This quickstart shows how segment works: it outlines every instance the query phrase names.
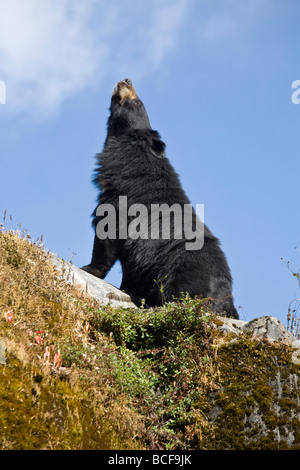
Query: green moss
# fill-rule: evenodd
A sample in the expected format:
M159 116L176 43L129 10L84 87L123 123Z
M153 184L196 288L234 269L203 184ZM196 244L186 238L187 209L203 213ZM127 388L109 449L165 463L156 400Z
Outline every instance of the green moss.
M32 449L102 449L114 447L118 440L109 427L109 423L104 421L97 422L93 413L88 397L78 395L71 387L68 381L52 376L42 376L39 372L35 375L33 368L29 365L25 367L13 355L9 354L7 359L8 363L5 367L1 365L0 396L0 448L5 449L25 450Z
M277 427L278 423L278 415L273 411L269 409L267 412L266 412L264 421L266 425L269 429L273 430Z
M289 411L293 409L297 410L298 406L296 402L293 400L287 397L278 400L278 404L280 407L282 411Z
M257 404L258 404L260 411L268 410L272 402L273 397L273 393L272 388L265 383L265 378L264 378L254 384L252 392L252 395Z

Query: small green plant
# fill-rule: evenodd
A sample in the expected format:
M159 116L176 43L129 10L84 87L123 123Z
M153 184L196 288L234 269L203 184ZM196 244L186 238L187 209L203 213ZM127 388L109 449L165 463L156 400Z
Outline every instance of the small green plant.
M154 283L156 284L159 289L161 296L162 304L164 305L166 302L166 298L165 298L163 282L162 280L156 281L158 280L154 279ZM167 277L168 276L165 276L165 280Z

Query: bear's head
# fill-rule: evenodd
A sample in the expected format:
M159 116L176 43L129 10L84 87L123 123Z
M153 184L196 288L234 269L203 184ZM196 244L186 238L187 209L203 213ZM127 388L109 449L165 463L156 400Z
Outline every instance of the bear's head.
M151 128L148 116L144 106L142 102L137 95L130 79L126 78L115 85L111 98L110 115L108 122L108 134L117 136L118 135L123 134L129 131L137 129L151 129Z

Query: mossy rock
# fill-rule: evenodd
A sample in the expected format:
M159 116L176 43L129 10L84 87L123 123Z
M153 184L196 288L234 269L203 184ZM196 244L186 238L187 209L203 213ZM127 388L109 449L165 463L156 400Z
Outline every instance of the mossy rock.
M220 385L219 390L208 398L211 404L209 415L214 425L214 434L211 440L203 443L206 448L213 449L228 449L241 450L252 449L261 450L296 449L300 449L299 420L300 415L299 386L298 382L299 372L299 366L292 363L291 358L292 351L289 346L281 344L274 345L264 341L257 341L248 336L229 343L219 348L218 353L220 376Z

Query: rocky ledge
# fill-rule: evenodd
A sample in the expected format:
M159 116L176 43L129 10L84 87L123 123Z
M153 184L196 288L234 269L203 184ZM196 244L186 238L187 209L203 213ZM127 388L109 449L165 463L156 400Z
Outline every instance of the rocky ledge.
M284 326L277 318L270 316L263 316L249 321L245 321L222 317L218 317L218 328L226 333L233 333L235 337L233 341L238 337L247 333L251 334L255 339L269 341L272 343L284 343L292 346L293 350L292 361L296 364L300 364L300 343ZM110 304L115 307L132 308L136 308L136 306L131 300L130 296L108 283L98 278L63 260L53 253L50 259L61 275L69 283L76 284L84 290L89 295L104 305Z
M104 305L110 304L115 307L136 308L136 305L131 300L130 296L108 283L84 271L70 263L60 258L56 254L51 254L50 260L54 266L58 269L61 277L68 283L77 285L85 291L88 295L97 300Z

